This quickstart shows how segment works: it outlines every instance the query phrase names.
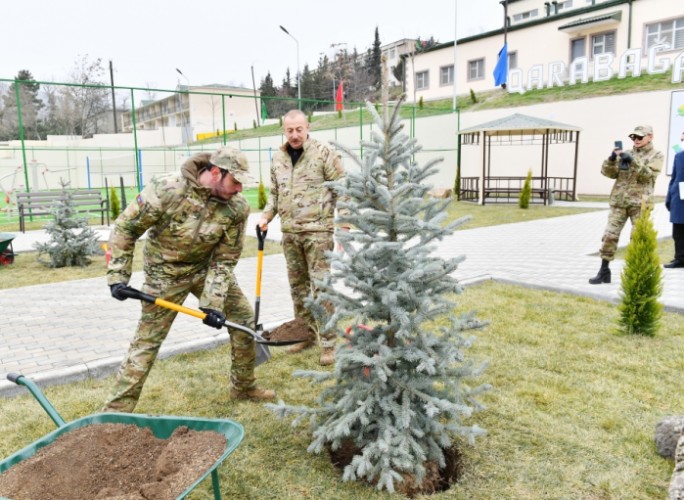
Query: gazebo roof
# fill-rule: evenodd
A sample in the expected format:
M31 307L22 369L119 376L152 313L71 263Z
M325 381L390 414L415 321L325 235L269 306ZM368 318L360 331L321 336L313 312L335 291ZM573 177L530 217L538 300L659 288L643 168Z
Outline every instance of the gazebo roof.
M565 124L544 119L516 113L512 115L479 125L460 130L459 135L483 132L489 136L500 136L513 134L520 135L542 135L548 132L552 133L562 131L581 131L580 127Z

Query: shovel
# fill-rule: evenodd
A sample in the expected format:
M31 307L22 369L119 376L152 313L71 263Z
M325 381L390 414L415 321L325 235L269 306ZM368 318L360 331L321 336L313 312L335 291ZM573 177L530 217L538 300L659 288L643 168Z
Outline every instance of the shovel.
M262 231L258 223L256 226L256 231L258 242L257 267L255 303L254 311L255 313L255 331L260 337L263 332L263 325L259 323L259 319L261 296L261 284L264 246L267 230ZM270 359L271 355L267 345L257 344L257 364L259 364L259 359L261 358L263 362Z
M192 309L142 292L131 287L126 287L121 293L129 298L136 299L179 312L196 317L203 320L208 315L201 311ZM223 325L229 328L233 328L239 330L252 336L258 345L262 345L285 346L303 342L303 339L287 340L276 340L272 341L264 338L259 334L251 329L226 320Z

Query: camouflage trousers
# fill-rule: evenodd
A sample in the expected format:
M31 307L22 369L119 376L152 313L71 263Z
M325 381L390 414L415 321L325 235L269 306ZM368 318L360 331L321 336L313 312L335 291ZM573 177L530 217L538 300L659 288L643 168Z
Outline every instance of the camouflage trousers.
M599 252L602 259L609 261L613 260L617 249L619 238L628 218L631 220L633 229L641 212L641 206L632 206L627 208L615 207L610 207L610 211L607 225L602 238L602 244Z
M316 296L319 291L315 280L321 280L329 273L330 267L324 252L333 251L333 234L329 232L307 232L305 233L283 233L282 242L283 252L286 259L288 275L295 317L303 320L309 325L309 329L313 332L319 331L323 347L332 347L335 343L335 331L325 332L321 331L311 312L305 305L305 301L310 295Z
M136 406L146 379L157 356L162 343L166 337L177 314L175 311L152 304L143 301L141 316L136 333L127 353L118 371L114 388L102 411L132 412ZM231 352L231 385L239 391L248 391L256 387L254 374L256 351L256 344L249 334L235 330L230 330ZM151 280L148 275L141 291L181 305L190 292L198 298L202 294L206 273L201 273L187 279ZM252 308L232 275L231 283L224 305L223 312L229 321L242 325L253 326L254 318ZM198 329L211 328L198 321Z

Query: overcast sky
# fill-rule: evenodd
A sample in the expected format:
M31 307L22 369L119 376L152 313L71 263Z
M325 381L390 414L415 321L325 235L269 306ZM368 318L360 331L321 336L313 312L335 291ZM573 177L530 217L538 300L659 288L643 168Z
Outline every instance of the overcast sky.
M279 86L289 66L294 79L297 67L297 44L278 27L283 26L298 40L300 69L306 64L315 69L321 53L333 54L331 45L345 43L348 50L364 51L372 44L376 25L382 45L402 38L433 37L440 42L453 41L456 29L458 38L502 27L503 9L498 0L298 0L294 1L256 0L233 2L226 0L163 0L29 0L3 2L0 35L0 78L14 78L20 69L27 69L40 81L66 81L79 55L87 55L92 60L102 58L105 68L113 61L115 85L165 89L173 89L178 84L200 85L214 83L252 87L251 69L253 65L257 87L268 71Z

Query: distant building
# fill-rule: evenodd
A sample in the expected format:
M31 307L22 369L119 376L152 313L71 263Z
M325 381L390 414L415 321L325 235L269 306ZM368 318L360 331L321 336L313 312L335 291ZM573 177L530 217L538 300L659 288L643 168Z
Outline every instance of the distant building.
M213 135L216 136L239 129L251 128L261 113L261 105L260 94L258 89L256 95L256 106L254 93L252 89L215 84L200 86L179 86L178 91L158 100L141 102L135 109L135 127L139 130L155 130L167 127L180 127L182 131L182 143L193 142ZM122 117L122 130L129 133L133 130L133 111L126 111Z
M504 30L508 47L508 91L517 92L604 79L617 75L624 77L681 69L684 55L684 2L680 0L572 0L544 2L540 0L508 0L507 27L459 39L454 52L454 42L444 43L404 56L407 69L406 93L409 101L444 99L453 96L455 82L457 95L495 89L493 71L504 43ZM504 18L504 4L502 0L502 23ZM454 58L457 70L454 75ZM682 78L675 73L673 78Z
M387 65L389 72L388 79L390 86L402 86L404 77L402 77L402 80L397 79L393 70L402 63L402 56L408 55L415 50L417 39L402 39L397 41L381 46L381 53L386 57ZM404 69L403 74L406 75L405 67Z

